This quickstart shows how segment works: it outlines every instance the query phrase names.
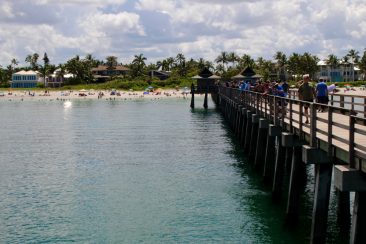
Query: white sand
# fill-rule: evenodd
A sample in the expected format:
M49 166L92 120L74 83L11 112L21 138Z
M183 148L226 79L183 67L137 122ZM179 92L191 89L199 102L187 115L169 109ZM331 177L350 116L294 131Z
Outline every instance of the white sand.
M103 92L104 96L99 100L122 100L145 99L159 99L178 98L185 99L190 98L191 94L183 94L182 91L170 90L163 90L159 93L149 92L149 94L143 94L143 91L117 91L121 95L111 95L111 91L105 90L100 91L96 90L91 92L89 91L84 92L76 91L50 91L46 95L44 91L30 91L31 94L34 93L34 96L29 95L29 91L13 90L10 95L8 91L0 91L0 101L3 100L11 101L16 100L28 101L31 100L35 101L40 100L47 100L51 101L56 100L92 99L98 99L98 93ZM79 96L80 92L86 94L86 96ZM5 96L1 96L2 93Z

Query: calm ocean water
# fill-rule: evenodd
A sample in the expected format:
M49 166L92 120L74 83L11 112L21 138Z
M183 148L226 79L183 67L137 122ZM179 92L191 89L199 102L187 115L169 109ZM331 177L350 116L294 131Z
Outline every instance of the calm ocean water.
M62 101L0 102L0 243L64 243L68 242L87 243L308 243L312 196L312 183L305 189L299 225L290 230L284 225L285 204L274 205L271 200L270 189L262 185L261 176L253 170L221 116L211 103L208 111L198 108L193 111L189 110L189 100L167 100L115 101L73 101L71 107L65 108ZM330 216L329 243L342 242L333 211ZM202 98L197 98L196 106L202 106ZM331 209L335 210L335 201L332 197Z

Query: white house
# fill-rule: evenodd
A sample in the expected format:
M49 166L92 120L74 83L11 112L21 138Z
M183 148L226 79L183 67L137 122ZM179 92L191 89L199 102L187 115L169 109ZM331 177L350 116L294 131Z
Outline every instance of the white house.
M326 61L322 60L318 62L318 64L319 70L316 75L316 78L319 79L332 82L355 81L359 80L360 74L360 69L356 67L354 63L352 62L347 62L349 63L342 62L336 67L331 67L333 66L327 64Z
M47 77L46 82L47 83L46 86L51 87L60 87L63 85L64 81L73 77L75 76L73 74L65 73L67 74L62 74L60 67L59 69L56 69L51 76Z
M38 83L44 84L44 80L40 72L36 71L29 70L29 71L22 70L18 72L17 72L12 75L11 87L14 88L31 88L36 87Z

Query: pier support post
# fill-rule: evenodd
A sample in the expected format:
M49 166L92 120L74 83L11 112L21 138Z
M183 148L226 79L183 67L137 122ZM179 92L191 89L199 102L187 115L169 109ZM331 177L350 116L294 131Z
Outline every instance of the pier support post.
M282 189L284 174L284 169L285 153L285 149L282 145L282 140L281 136L277 136L276 139L276 160L274 172L274 177L272 191L272 200L277 201L281 198L282 194Z
M238 139L239 137L240 139L241 123L241 113L242 105L238 105L237 107L236 114L236 122L235 133Z
M255 114L252 114L252 122L251 135L251 139L249 152L249 156L251 159L255 159L256 148L257 144L258 133L259 123L259 115Z
M267 183L271 183L273 182L276 153L276 137L280 136L281 130L279 127L273 125L269 125L267 141L266 152L264 168L263 172L264 182Z
M242 124L241 131L242 131L240 140L240 144L244 147L246 134L247 118L247 114L246 116L247 110L246 108L242 108L242 116L241 114L242 120Z
M362 243L366 243L366 192L356 192L355 195L352 223L351 228L351 236L350 243L353 244Z
M208 89L206 89L205 94L203 107L206 109L208 108Z
M246 134L245 138L244 149L247 153L248 152L250 148L250 144L251 138L250 139L251 134L252 124L252 118L251 120L252 112L249 110L247 110L246 116L247 120L246 127L246 131L245 135Z
M328 216L328 210L330 194L330 190L331 180L333 165L331 164L316 164L315 167L315 192L313 212L312 218L311 237L311 243L318 244L325 243L326 239L327 224Z
M255 168L260 168L264 163L266 151L266 146L268 133L269 123L267 119L259 119L259 123L258 134L256 150L255 161Z
M195 105L194 102L194 85L192 82L191 89L191 102L190 107L193 109Z
M355 193L355 197L353 211L351 229L351 234L350 243L353 244L362 243L366 243L366 205L366 179L364 173L356 169L350 168L342 165L338 165L335 167L334 178L334 186L341 191L345 192L354 191Z
M345 233L349 233L349 229L351 217L350 212L350 193L348 192L343 192L338 189L336 189L337 205L337 222L343 232L343 229Z
M297 137L290 133L282 133L282 146L287 149L291 149L292 155L291 159L290 175L290 179L288 197L286 213L287 221L288 224L296 224L298 220L299 212L300 197L301 187L303 185L303 181L305 173L305 164L302 163L302 147L301 147L304 143L297 138Z
M327 154L327 153L318 148L311 147L305 144L302 149L303 154L302 155L303 161L307 164L315 164L315 191L313 211L312 217L311 236L311 240L310 238L312 244L325 243L326 241L327 222L328 218L328 212L330 193L331 180L332 174L333 169L332 160Z

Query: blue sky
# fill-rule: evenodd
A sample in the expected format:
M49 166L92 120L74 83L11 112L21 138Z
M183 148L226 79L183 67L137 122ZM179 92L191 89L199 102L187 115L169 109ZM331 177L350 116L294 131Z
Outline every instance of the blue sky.
M23 64L26 55L36 52L42 56L45 51L53 64L63 63L77 54L83 56L89 52L101 60L110 55L117 56L119 61L123 63L130 62L135 54L143 53L147 58L147 62L153 62L182 53L188 58L196 59L200 57L213 61L221 51L235 52L240 55L248 54L255 58L261 56L270 60L276 51L282 51L289 55L294 52L302 53L306 51L323 58L332 53L340 57L344 56L350 48L362 52L366 46L366 0L360 0L240 0L134 0L0 0L0 65L7 66L13 57Z

